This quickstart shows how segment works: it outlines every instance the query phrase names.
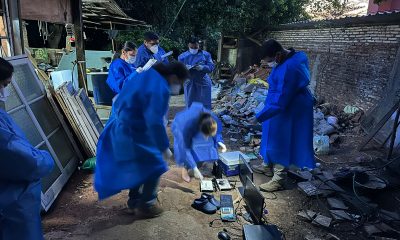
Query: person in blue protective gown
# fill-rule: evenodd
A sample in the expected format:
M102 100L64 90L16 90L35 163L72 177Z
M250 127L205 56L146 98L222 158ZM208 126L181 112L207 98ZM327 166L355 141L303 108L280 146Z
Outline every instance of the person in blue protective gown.
M164 49L160 46L159 37L156 33L152 32L146 32L144 35L144 42L138 49L138 51L135 63L135 67L139 69L143 67L150 59L155 59L160 62L168 63L168 59L165 57L161 57L166 53Z
M3 109L5 105L4 103L9 95L7 89L7 85L10 84L13 71L13 66L5 60L0 57L0 101L2 104L0 106L0 240L43 240L40 214L41 208L41 183L40 179L50 173L54 165L54 161L48 152L36 149L29 143L22 131L11 118Z
M269 89L264 109L256 114L256 119L262 123L262 139L260 149L260 153L264 160L264 165L256 169L274 177L268 182L260 185L260 190L272 192L284 188L283 184L286 178L286 169L291 166L302 168L306 167L311 169L315 167L315 163L313 147L313 109L314 99L308 88L310 81L310 75L307 56L304 52L298 52L293 49L284 49L278 41L270 39L263 44L261 50L262 60L266 62L269 66L273 68L268 79Z
M218 146L225 152L227 147L223 144L222 131L222 125L217 117L209 110L205 108L202 103L194 102L189 108L177 114L172 124L171 128L174 138L174 154L177 165L182 168L182 177L185 181L190 182L190 177L188 173L188 169L194 170L193 171L195 178L203 179L202 175L197 166L201 162L218 160Z
M110 66L107 81L107 83L111 89L115 94L119 94L126 81L131 74L136 72L133 64L135 63L137 50L135 44L131 42L126 42L122 48L121 53L116 54Z
M115 102L112 109L113 112L99 139L97 147L97 159L95 173L95 188L101 200L118 193L124 189L129 189L128 211L146 217L154 217L162 214L162 209L156 205L157 191L160 176L168 170L166 160L173 155L169 149L169 141L163 121L163 117L167 111L170 93L169 86L181 84L188 77L188 72L183 64L176 62L168 64L158 63L148 70L135 76L132 80L128 80Z
M185 82L184 86L184 90L186 106L190 107L193 102L201 102L204 106L206 108L211 110L211 96L212 82L210 77L208 74L212 72L215 67L210 54L206 51L199 49L199 42L197 38L191 37L188 42L188 51L181 54L178 58L179 61L185 64L190 71L190 80Z

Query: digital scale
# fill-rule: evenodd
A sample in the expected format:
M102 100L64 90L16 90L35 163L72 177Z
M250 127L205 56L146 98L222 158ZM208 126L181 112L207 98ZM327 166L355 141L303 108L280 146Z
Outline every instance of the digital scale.
M213 192L214 190L213 181L211 180L204 180L200 181L200 191L203 192Z
M220 202L221 206L220 211L221 219L222 221L235 222L236 220L236 216L234 212L234 208L232 195L220 195Z

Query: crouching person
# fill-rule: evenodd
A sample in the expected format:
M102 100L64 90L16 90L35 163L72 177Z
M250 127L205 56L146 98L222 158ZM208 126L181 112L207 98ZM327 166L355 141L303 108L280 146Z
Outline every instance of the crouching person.
M218 160L218 148L219 146L224 153L227 149L223 143L222 134L222 125L216 116L209 110L204 107L202 103L194 102L189 108L177 114L172 125L172 131L174 138L174 155L178 166L182 167L182 178L189 183L190 177L187 170L193 170L195 178L203 179L203 177L197 166L206 161L213 161Z

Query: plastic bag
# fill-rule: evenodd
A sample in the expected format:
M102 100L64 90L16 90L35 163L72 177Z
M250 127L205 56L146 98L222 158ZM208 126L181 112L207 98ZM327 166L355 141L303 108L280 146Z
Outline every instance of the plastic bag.
M96 162L96 157L92 157L94 158L87 159L82 166L82 169L88 171L93 171L95 170Z

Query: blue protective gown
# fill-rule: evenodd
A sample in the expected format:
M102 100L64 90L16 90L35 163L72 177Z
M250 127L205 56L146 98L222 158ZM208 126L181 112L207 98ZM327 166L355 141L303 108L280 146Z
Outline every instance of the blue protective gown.
M199 71L194 68L190 69L190 74L191 76L189 81L185 82L184 89L186 106L189 107L194 102L201 102L204 106L206 108L211 110L211 93L212 83L211 79L208 74L212 72L215 67L210 54L204 50L200 50L197 54L192 54L188 51L184 52L178 58L179 61L186 65L192 65L190 66L199 65L203 65L204 69L201 71Z
M163 118L167 111L170 93L167 81L155 70L153 68L136 75L131 75L133 79L129 79L113 105L113 112L102 133L99 139L97 147L97 158L95 176L95 188L99 195L100 200L106 198L118 193L124 189L136 188L151 179L159 178L167 169L167 164L162 157L162 152L169 147L169 142L163 120Z
M28 142L23 133L7 113L0 109L0 209L0 240L38 240L43 239L40 216L41 206L41 184L40 179L51 172L54 165L54 161L48 152L36 149Z
M195 168L197 166L197 162L210 161L218 160L218 142L223 142L222 135L222 125L218 118L213 113L207 109L200 103L194 102L189 108L177 114L172 124L171 128L174 138L174 154L177 165L181 167L185 166L191 169ZM217 123L217 133L215 137L209 138L206 140L199 130L199 123L198 125L200 114L204 112L210 113Z
M256 115L258 121L262 122L262 139L260 152L266 164L274 163L285 166L294 165L300 168L306 167L314 169L315 165L313 146L313 97L308 88L310 80L310 75L307 56L302 52L292 52L290 57L284 62L273 69L268 79L269 89L264 109Z
M124 60L120 58L116 58L111 64L109 70L109 74L107 79L107 83L112 90L115 94L119 94L124 84L128 78L132 73L137 73L133 65L128 63Z
M159 50L158 50L157 54L154 54L148 49L146 47L143 43L138 49L134 66L137 68L142 67L151 59L156 59L156 60L161 62L168 63L168 59L167 58L163 59L160 57L166 53L164 49L163 48L159 46Z

